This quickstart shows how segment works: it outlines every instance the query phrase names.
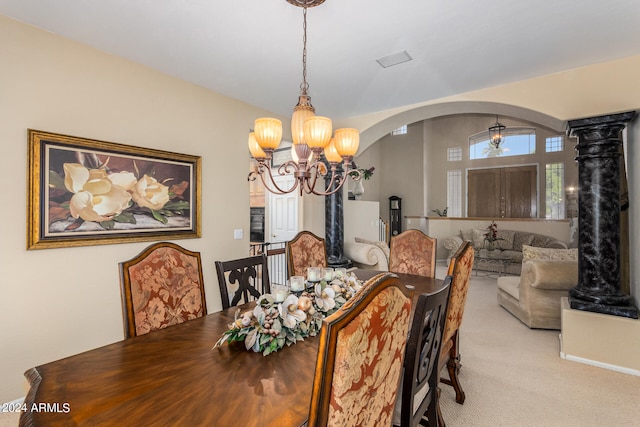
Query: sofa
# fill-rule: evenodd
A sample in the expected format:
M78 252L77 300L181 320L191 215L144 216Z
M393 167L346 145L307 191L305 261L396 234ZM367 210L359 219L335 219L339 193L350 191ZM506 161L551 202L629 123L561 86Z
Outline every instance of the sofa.
M522 250L523 246L528 246L544 248L565 249L568 247L566 243L557 239L554 237L525 231L503 230L498 230L497 234L496 249L492 252L494 257L509 258L505 266L494 263L482 263L482 257L478 256L479 251L488 251L485 247L485 237L486 229L469 229L465 230L461 230L459 236L451 236L444 239L443 245L449 252L447 259L447 264L465 239L470 240L476 252L474 268L478 270L484 270L516 275L519 275L522 269L522 261L523 257Z
M500 305L530 328L551 329L561 329L561 297L568 297L568 290L578 285L578 272L577 249L544 249L525 247L525 260L522 266L522 274L518 276L507 276L499 277L497 281L497 298ZM536 252L531 255L527 252Z
M388 271L389 267L389 248L385 242L375 242L360 238L356 238L351 241L345 241L344 246L344 253L346 257L352 261L355 267L362 269L366 269L384 271Z

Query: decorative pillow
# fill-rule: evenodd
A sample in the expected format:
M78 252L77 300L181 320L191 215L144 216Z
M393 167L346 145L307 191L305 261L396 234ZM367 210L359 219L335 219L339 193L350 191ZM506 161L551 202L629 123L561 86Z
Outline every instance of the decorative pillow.
M468 229L466 230L460 230L460 235L463 241L469 241L473 242L473 229Z
M513 250L522 252L523 248L523 245L527 245L531 246L534 238L533 234L525 232L515 232L514 236L513 245Z
M485 236L484 234L488 231L486 230L474 229L472 230L473 236L472 241L474 248L479 249L483 247L484 245Z
M370 240L358 237L356 237L354 238L356 242L361 243L371 244L375 244L376 243Z
M513 248L514 239L515 231L509 230L498 230L497 235L498 240L497 241L497 247L502 250L512 250Z
M578 248L567 249L541 248L525 245L524 245L522 250L523 254L523 263L529 260L535 259L548 260L578 261Z

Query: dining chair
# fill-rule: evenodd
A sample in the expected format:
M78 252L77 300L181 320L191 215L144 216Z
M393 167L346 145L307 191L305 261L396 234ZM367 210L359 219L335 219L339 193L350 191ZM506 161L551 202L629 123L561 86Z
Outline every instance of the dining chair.
M453 386L456 394L456 402L463 404L465 399L465 395L458 378L458 373L460 369L459 330L463 316L474 258L474 251L470 241L465 241L451 259L447 274L452 276L452 280L443 337L438 370L439 373L446 366L449 378L440 378L441 383Z
M414 311L413 319L409 335L400 390L394 413L394 426L414 427L419 425L437 427L440 416L437 405L439 376L438 365L446 316L446 311L452 277L446 276L442 288L436 293L419 295Z
M387 272L379 274L367 281L355 295L334 313L324 319L319 336L319 346L312 392L308 426L314 427L330 425L335 426L354 425L391 426L411 316L412 299L410 290L402 284L396 275Z
M430 237L419 230L415 229L410 229L391 237L389 261L389 271L401 273L412 274L435 278L436 256L436 249L437 239Z
M206 315L207 311L200 253L190 251L176 244L168 242L161 242L150 245L134 258L119 263L124 323L124 338L130 338Z
M327 267L327 255L325 239L319 237L313 233L308 231L301 231L291 240L286 243L286 252L288 276L306 276L308 267Z
M228 261L216 261L215 263L220 290L223 309L243 303L258 299L263 294L270 293L270 281L267 262L267 256L264 254ZM232 299L230 298L228 289L233 286L237 286Z

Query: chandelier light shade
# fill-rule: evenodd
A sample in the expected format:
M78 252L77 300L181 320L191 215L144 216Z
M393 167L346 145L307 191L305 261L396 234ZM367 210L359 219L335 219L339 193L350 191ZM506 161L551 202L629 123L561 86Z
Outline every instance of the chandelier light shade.
M276 172L280 175L293 175L296 179L290 188L280 188L274 179L271 167L271 159L282 138L282 122L274 118L258 118L254 124L254 131L249 134L248 144L251 154L257 162L254 170L249 173L248 180L260 179L267 190L277 194L286 194L298 189L300 195L306 193L326 196L339 192L348 176L357 181L363 178L361 172L353 167L352 160L358 149L359 141L359 131L351 128L337 129L332 139L332 122L330 118L316 115L308 91L309 86L306 77L307 8L321 5L325 0L286 0L291 4L303 8L303 80L300 86L300 94L291 119L292 144L292 159L281 165ZM320 177L322 189L316 189L316 185ZM325 178L329 183L323 185ZM324 162L330 163L328 168Z
M488 129L489 133L489 142L493 147L497 149L503 141L504 137L504 132L507 127L498 122L498 116L496 116L496 123Z
M254 132L255 138L258 144L266 153L270 151L272 152L277 148L281 141L282 137L282 123L280 120L273 118L258 118L254 124Z

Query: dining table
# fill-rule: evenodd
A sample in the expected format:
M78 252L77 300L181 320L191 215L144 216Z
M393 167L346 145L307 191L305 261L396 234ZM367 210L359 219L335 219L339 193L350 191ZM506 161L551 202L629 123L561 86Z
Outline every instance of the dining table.
M30 385L20 418L20 426L157 426L301 426L307 421L319 342L318 337L310 337L266 356L246 349L243 342L233 342L212 348L233 321L237 310L248 311L256 303L250 303L230 308L136 337L117 342L27 370L25 375ZM443 280L407 274L397 274L402 282L410 288L415 298L421 293L433 293L443 286ZM354 270L359 279L366 280L381 272L371 270Z

